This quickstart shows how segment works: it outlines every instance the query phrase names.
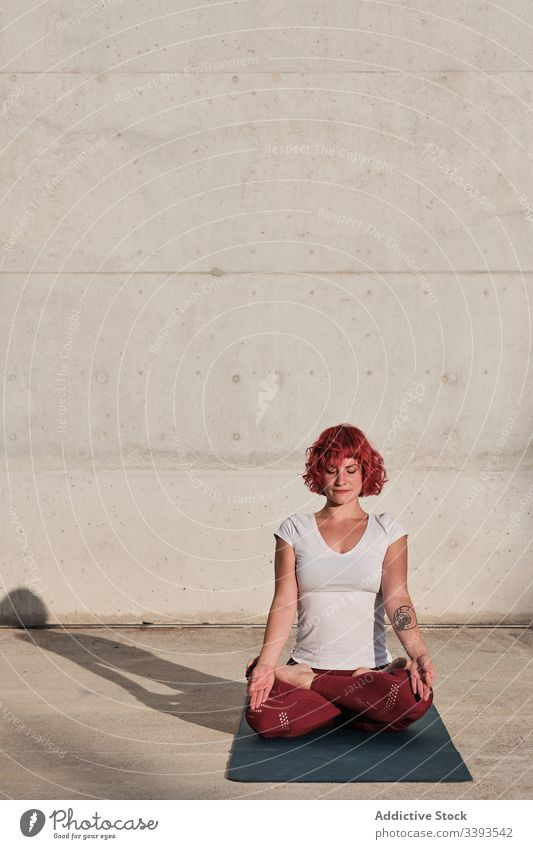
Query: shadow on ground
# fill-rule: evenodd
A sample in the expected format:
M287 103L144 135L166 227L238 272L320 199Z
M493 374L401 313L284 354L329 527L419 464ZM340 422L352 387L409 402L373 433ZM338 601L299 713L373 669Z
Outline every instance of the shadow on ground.
M229 734L235 733L246 695L244 676L242 684L203 672L163 659L147 650L91 634L43 629L33 629L18 635L18 639L34 645L36 649L54 653L77 664L85 670L119 686L149 708L176 716L186 722ZM176 693L162 694L150 690L149 685L144 686L127 678L128 673L145 678L150 682L176 689Z

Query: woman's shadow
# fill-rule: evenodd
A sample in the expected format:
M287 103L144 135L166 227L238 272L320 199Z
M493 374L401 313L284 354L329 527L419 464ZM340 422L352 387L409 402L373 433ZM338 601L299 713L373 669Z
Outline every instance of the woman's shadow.
M19 614L16 620L1 623L29 629L17 635L19 639L38 648L64 657L91 673L95 674L121 687L149 708L174 715L186 722L234 735L238 727L246 695L246 684L243 676L243 684L206 673L161 658L147 650L115 640L77 631L59 630L44 627L46 616L42 614L38 621L25 622ZM127 673L143 677L152 682L176 689L176 693L161 694L129 679ZM4 598L0 604L0 612L6 607ZM12 596L8 605L12 610L14 600Z

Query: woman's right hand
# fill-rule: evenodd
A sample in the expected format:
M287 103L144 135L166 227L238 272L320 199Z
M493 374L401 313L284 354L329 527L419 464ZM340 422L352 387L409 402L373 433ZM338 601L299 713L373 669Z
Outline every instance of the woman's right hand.
M250 708L253 710L257 709L267 698L275 682L274 668L264 663L257 663L248 679L247 692L250 697ZM247 662L247 667L253 662L253 658Z

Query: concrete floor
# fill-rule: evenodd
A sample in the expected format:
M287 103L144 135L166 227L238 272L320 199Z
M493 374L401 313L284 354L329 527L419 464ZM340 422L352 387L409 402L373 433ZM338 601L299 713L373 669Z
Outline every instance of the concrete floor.
M0 718L1 747L0 790L3 798L58 799L308 799L319 798L346 799L532 799L532 752L531 661L533 654L533 631L520 629L454 628L426 628L424 634L436 668L435 704L475 780L467 783L269 784L236 783L225 778L232 744L245 700L244 664L247 658L257 655L264 629L251 627L137 628L96 628L0 630L1 681ZM399 642L389 633L389 647L395 657L402 653Z

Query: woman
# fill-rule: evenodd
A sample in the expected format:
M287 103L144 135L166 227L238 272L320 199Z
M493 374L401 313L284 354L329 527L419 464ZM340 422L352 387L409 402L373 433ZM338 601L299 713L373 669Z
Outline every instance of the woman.
M307 451L306 473L302 477L311 492L324 494L327 502L317 514L298 512L286 518L276 531L275 591L259 656L247 662L248 696L246 718L250 726L264 738L300 735L335 724L370 731L400 732L421 717L433 703L434 669L418 627L415 611L407 588L407 533L390 513L368 514L361 509L359 497L379 494L387 480L382 458L360 429L344 424L326 429ZM387 649L385 637L385 611L408 657L393 659ZM298 622L296 645L286 666L277 663L289 636L297 612Z

